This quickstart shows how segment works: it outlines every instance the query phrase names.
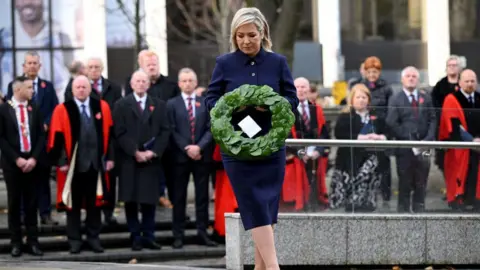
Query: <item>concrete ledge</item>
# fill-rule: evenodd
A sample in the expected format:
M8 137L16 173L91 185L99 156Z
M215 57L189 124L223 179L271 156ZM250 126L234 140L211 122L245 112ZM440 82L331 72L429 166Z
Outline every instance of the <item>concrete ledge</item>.
M377 214L348 214L321 213L317 214L280 214L278 223L275 227L275 239L280 265L425 265L446 264L453 265L480 264L480 238L478 237L480 229L480 215L428 214L423 215ZM238 270L243 269L243 265L254 265L254 250L250 232L245 232L238 213L226 215L226 259L227 269Z

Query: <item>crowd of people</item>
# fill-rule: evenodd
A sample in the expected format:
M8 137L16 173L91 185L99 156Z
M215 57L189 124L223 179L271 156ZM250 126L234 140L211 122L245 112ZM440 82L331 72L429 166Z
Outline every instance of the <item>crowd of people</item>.
M151 50L142 50L138 56L139 69L129 77L123 87L102 76L104 62L97 58L89 58L85 64L77 61L71 66L72 78L67 87L61 104L51 82L38 76L41 66L40 55L34 51L26 53L23 65L24 74L9 84L8 93L0 107L0 138L1 162L8 193L8 220L11 233L12 256L17 257L22 254L22 224L26 226L27 250L34 255L43 255L38 241L37 214L42 225L58 225L52 216L49 180L52 167L56 169L57 195L55 199L57 210L65 210L67 218L67 236L72 255L82 251L81 208L88 213L85 222L87 243L94 252L104 252L99 236L103 224L115 226L118 222L113 214L117 201L124 202L125 214L131 236L132 250L161 249L154 236L156 206L172 208L173 248L182 248L186 219L187 186L192 175L195 186L195 217L199 243L208 246L216 246L225 236L224 213L238 211L239 206L222 162L222 154L212 137L209 126L209 108L204 96L205 88L199 87L195 71L189 68L179 70L177 83L159 73L159 57ZM407 67L401 72L402 91L394 92L389 84L381 78L382 62L376 57L368 57L361 66L362 77L349 82L349 95L340 114L333 125L326 121L315 89L305 77L295 78L294 85L299 104L294 111L296 118L289 137L310 139L411 140L429 141L438 140L479 141L480 131L474 123L479 120L480 96L476 94L477 82L475 73L460 66L459 58L453 55L446 63L447 75L429 93L419 89L419 71L414 67ZM426 186L430 168L431 149L390 149L341 147L335 151L328 147L309 147L303 148L287 147L284 182L280 196L280 206L289 211L319 211L338 208L358 212L372 212L378 208L377 193L381 194L383 207L390 207L392 188L390 156L395 156L399 182L397 211L403 213L425 211ZM451 208L460 211L472 207L477 210L480 188L477 184L478 166L478 153L465 149L435 150L435 162L444 174L447 192L446 199ZM208 234L209 204L214 197L214 235ZM209 179L214 181L214 194L209 194ZM332 178L327 182L327 173L330 169Z

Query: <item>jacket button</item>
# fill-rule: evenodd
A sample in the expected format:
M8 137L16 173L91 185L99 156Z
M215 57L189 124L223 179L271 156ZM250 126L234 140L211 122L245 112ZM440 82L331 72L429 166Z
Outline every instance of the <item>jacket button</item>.
M255 73L252 73L252 76L255 76Z

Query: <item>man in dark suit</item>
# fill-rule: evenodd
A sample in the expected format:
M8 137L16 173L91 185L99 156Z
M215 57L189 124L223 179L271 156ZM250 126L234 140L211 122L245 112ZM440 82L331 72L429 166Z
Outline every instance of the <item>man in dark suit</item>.
M149 96L155 97L165 102L174 97L179 95L180 93L178 86L160 73L159 60L158 55L154 52L150 50L142 50L138 55L138 62L140 69L144 71L148 75L150 82L150 86L148 90ZM162 163L164 170L165 179L158 180L161 182L159 203L164 207L171 208L171 203L173 192L172 187L174 180L172 177L171 165L171 149L168 147L163 158ZM129 95L133 91L130 84L131 77L128 77L125 86L125 96ZM167 188L170 199L169 201L165 195L165 185Z
M197 84L197 77L194 71L189 68L185 68L179 71L179 86L182 92L181 95L169 100L167 104L169 120L172 131L172 157L173 165L172 169L174 182L173 185L174 196L173 207L173 232L175 240L173 244L173 248L182 248L185 226L185 218L188 183L190 178L190 174L193 174L195 185L195 201L197 232L201 243L208 246L216 246L216 243L209 239L206 231L208 224L208 210L209 196L208 198L209 177L213 152L213 139L210 130L209 113L204 104L204 99L195 95L194 91Z
M393 136L397 140L407 140L430 141L435 140L436 122L435 109L434 111L431 96L417 89L419 80L419 71L414 67L409 66L402 71L402 79L403 90L397 93L390 99L388 112L386 122ZM430 150L414 148L412 149L402 148L396 150L396 157L397 169L399 180L399 189L398 212L421 212L425 210L425 199L427 182L430 166ZM409 205L412 199L410 193L413 188L413 206Z
M90 96L96 99L101 99L107 102L111 110L113 110L115 103L122 98L122 91L120 86L102 76L104 65L100 58L92 57L87 60L86 69L86 76L90 81L92 89ZM115 192L110 192L109 195L114 197L107 198L108 204L103 207L104 218L107 225L114 225L119 224L113 214L116 200ZM116 190L116 184L117 170L114 168L110 173L110 183L112 190ZM66 88L65 95L65 100L67 101L73 99L72 93L71 84Z
M118 160L119 174L119 199L125 203L125 212L132 242L132 250L138 251L145 247L151 249L161 249L160 245L155 242L154 232L155 228L155 213L159 195L159 175L163 174L161 162L161 158L167 146L170 133L167 116L166 103L146 93L150 82L146 73L142 71L136 71L132 76L131 85L134 90L133 94L129 95L118 101L113 112L115 137L119 146ZM141 226L138 217L139 207L142 214Z
M33 81L33 90L34 90L31 102L34 105L40 110L44 118L44 128L46 132L49 128L52 112L58 104L58 99L53 84L46 80L39 78L38 74L41 67L40 57L38 53L34 51L26 52L23 66L24 72L24 77ZM51 193L50 184L51 166L46 166L39 169L37 173L40 175L38 186L37 184L39 214L41 218L41 223L45 225L56 225L59 223L51 218ZM7 99L11 99L13 95L12 84L11 82L8 86L8 90Z
M5 103L0 106L0 149L2 153L1 162L7 188L8 204L8 226L11 233L12 257L19 257L22 253L21 204L25 205L25 221L28 249L31 254L38 256L43 255L38 243L37 210L38 205L37 192L39 173L46 167L45 134L43 117L38 107L29 103L33 95L33 81L24 77L20 77L13 82L13 97Z

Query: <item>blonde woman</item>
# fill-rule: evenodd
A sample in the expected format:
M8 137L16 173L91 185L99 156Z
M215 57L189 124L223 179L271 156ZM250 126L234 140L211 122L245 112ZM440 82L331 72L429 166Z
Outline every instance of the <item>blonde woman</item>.
M296 91L291 74L284 56L272 52L269 27L263 14L256 8L241 8L234 16L231 26L231 52L217 58L211 81L206 94L205 102L208 108L212 109L221 96L244 84L261 85L268 85L290 102L293 108L297 109L298 103ZM261 161L242 161L233 156L222 153L223 164L234 191L244 228L251 231L255 245L255 269L279 269L278 261L274 244L273 224L277 222L280 195L284 178L286 160L285 147L282 147L279 151ZM232 124L236 130L240 130L237 124L248 115L261 127L262 131L255 136L265 135L271 127L271 113L266 108L257 106L255 107L242 107L232 115Z
M370 212L376 210L376 191L380 183L380 176L378 172L378 167L379 163L377 150L373 149L345 147L340 147L337 152L335 167L331 184L330 204L331 208L345 207L346 211L355 211ZM363 84L357 84L352 87L350 95L347 101L348 105L342 113L338 117L335 128L335 138L340 139L379 140L387 140L384 134L385 126L385 121L369 111L369 106L371 102L371 95L369 89Z

